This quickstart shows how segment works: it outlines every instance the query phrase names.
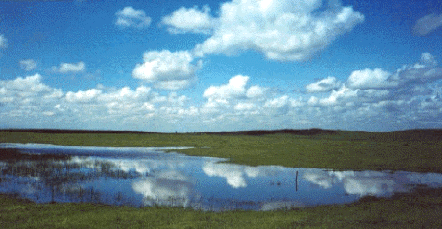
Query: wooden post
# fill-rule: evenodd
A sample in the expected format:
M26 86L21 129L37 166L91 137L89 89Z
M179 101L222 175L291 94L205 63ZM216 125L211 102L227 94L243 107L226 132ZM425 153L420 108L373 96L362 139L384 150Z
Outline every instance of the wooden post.
M55 196L54 198L55 194L55 185L51 184L52 186L52 190L50 191L52 191L51 195L52 193L51 202L51 203L55 203Z

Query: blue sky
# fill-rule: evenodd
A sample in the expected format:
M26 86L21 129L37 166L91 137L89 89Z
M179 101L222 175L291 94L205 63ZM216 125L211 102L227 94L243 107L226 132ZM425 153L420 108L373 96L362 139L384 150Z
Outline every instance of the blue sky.
M39 128L158 131L224 131L292 128L296 129L313 128L377 131L387 131L418 128L442 128L442 69L439 63L442 56L442 3L438 1L350 1L290 0L176 1L84 1L0 1L0 128Z

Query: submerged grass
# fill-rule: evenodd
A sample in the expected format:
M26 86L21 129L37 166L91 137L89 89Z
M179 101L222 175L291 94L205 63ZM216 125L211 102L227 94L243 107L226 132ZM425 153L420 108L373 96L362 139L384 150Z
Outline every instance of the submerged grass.
M305 167L364 170L397 170L442 172L442 135L440 131L428 130L424 131L409 131L382 133L350 132L339 131L304 135L280 133L253 135L241 134L205 134L117 133L56 133L24 131L0 131L0 143L39 143L60 145L101 146L192 146L196 148L181 151L189 155L210 156L229 158L231 162L248 165L279 165L289 167ZM442 228L442 190L437 190L417 190L413 193L397 195L391 199L364 198L357 203L346 205L322 206L270 212L247 211L205 212L179 208L140 208L118 207L88 204L37 204L0 194L0 227L7 228L128 228L292 228L300 227L311 228Z

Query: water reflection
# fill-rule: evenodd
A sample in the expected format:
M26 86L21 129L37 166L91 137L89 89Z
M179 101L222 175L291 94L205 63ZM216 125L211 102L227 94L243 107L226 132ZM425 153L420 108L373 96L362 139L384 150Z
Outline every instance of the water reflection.
M370 195L377 196L386 196L391 195L397 192L402 192L409 191L410 187L408 184L412 184L411 180L406 180L401 172L392 173L373 171L362 171L358 172L352 171L311 171L305 174L304 178L312 183L320 186L325 189L333 187L335 183L342 184L347 194L352 194L362 196Z
M0 144L0 192L9 193L28 198L40 203L51 202L86 202L133 206L176 206L207 210L249 209L264 210L309 206L350 203L368 195L382 197L387 197L399 192L410 192L415 186L442 187L442 174L426 173L363 171L332 171L320 169L305 169L285 168L278 166L263 166L253 167L222 163L225 159L205 157L191 157L176 153L163 153L164 148L122 148L100 147L70 147L30 144Z
M190 178L175 170L169 170L171 171L162 172L154 177L149 177L136 181L132 183L132 187L135 192L143 194L143 204L147 206L161 205L164 206L174 206L189 207L191 202L190 200L194 193L193 183Z

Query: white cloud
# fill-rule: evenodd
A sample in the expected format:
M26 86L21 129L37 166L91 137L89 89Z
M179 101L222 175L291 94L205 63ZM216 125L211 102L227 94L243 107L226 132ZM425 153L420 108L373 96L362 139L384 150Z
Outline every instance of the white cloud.
M49 111L45 111L41 113L46 116L51 116L55 115L55 112Z
M246 76L238 75L233 77L229 80L229 83L224 85L218 86L211 86L203 92L205 93L202 95L210 100L208 101L213 100L219 102L225 101L228 99L244 96L246 95L246 89L245 87L250 77Z
M235 105L234 109L237 110L251 110L256 108L256 105L252 103L239 103Z
M53 65L52 70L61 73L67 73L71 72L73 73L77 72L81 72L85 70L86 66L84 62L78 62L77 64L73 63L61 63L59 67L58 68L54 66Z
M7 123L19 127L29 127L36 128L40 127L47 128L85 128L100 129L112 123L110 129L123 129L132 128L139 129L147 125L155 127L158 123L149 122L153 118L164 120L161 130L170 120L178 120L184 117L176 117L180 114L191 114L199 109L183 107L188 100L186 96L172 94L163 96L147 87L141 86L133 90L127 87L119 89L107 89L102 86L82 91L64 91L52 88L41 82L42 77L38 74L32 76L6 81L0 81L0 105L2 109L0 117L0 123ZM166 112L164 108L171 108ZM52 119L44 119L51 117Z
M347 81L348 87L358 89L371 89L386 88L394 86L397 86L397 84L393 82L389 82L388 80L391 75L392 74L379 68L373 69L368 69L361 70L357 70L352 72Z
M276 96L272 93L267 93L268 89L256 85L249 87L247 84L249 80L249 76L237 75L230 79L228 83L218 86L211 86L205 90L203 96L208 100L202 106L200 110L201 114L204 118L206 123L217 124L225 122L224 127L231 125L236 129L240 127L244 123L248 123L254 125L248 129L257 129L259 125L268 125L273 120L274 116L280 116L289 113L292 108L300 106L301 102L291 98L288 95Z
M271 115L276 116L284 115L288 113L291 107L291 103L290 98L286 95L284 95L277 98L271 99L270 98L268 99L267 100L263 106L265 108L265 112Z
M150 24L152 20L150 17L146 16L145 12L142 10L136 10L130 6L128 6L123 9L117 12L116 14L117 18L115 24L120 27L124 28L131 27L141 28L148 27Z
M27 71L30 71L36 68L37 64L36 63L33 59L28 59L24 60L21 60L19 63L21 68Z
M435 59L435 58L432 54L428 53L422 53L421 55L421 59L420 61L424 66L429 67L433 67L437 66L438 63L437 62Z
M31 125L28 127L34 127L39 124L44 117L48 117L53 114L51 112L53 104L61 99L64 94L61 90L51 88L41 82L42 76L38 74L37 74L23 78L19 77L13 80L0 81L0 106L2 107L2 111L0 111L0 123L9 123L17 125Z
M93 89L89 89L91 90L84 91L72 92L70 91L66 93L66 100L69 102L78 103L76 102L82 103L86 102L90 102L100 94L103 92L101 90Z
M317 97L313 96L312 96L308 99L307 103L308 105L313 106L317 105L319 103L319 99Z
M28 76L25 78L18 77L17 79L9 81L0 81L0 86L6 90L9 90L17 93L24 94L33 92L34 93L47 91L51 91L51 88L41 82L42 78L40 74L36 74L32 76Z
M132 75L135 78L144 80L150 83L154 83L155 87L160 89L175 90L182 89L192 84L196 79L195 72L201 68L202 64L200 61L195 61L194 57L187 51L171 52L167 50L160 51L162 52L154 51L148 52L144 54L144 64L137 64L133 70Z
M391 77L392 79L396 81L402 86L407 86L426 83L434 81L442 78L442 69L437 67L437 62L434 57L434 56L429 53L422 53L421 58L419 62L412 65L406 65L396 71Z
M105 90L97 89L90 89L85 91L71 92L67 92L65 98L69 109L79 108L78 112L92 112L93 116L96 116L100 114L100 116L125 117L131 117L139 115L145 115L154 113L156 109L156 103L161 100L165 101L168 99L163 99L157 94L152 92L150 88L141 86L132 91L129 87L124 87L120 89ZM158 103L164 103L163 101Z
M363 126L366 128L371 128L375 126L386 129L402 127L402 128L422 128L422 124L431 122L423 120L433 120L436 118L442 118L442 112L440 99L437 95L441 93L437 86L442 78L442 69L437 68L437 62L431 54L427 53L423 53L419 62L411 65L405 65L393 73L380 69L366 69L353 71L346 83L342 85L339 89L333 90L329 93L307 98L308 112L315 112L321 123L326 124L328 120L333 120L334 123L342 121L341 125L350 127L359 126ZM420 111L416 110L418 106ZM329 125L333 125L331 121Z
M207 100L200 110L202 114L212 114L207 122L215 122L220 119L229 119L235 116L242 116L244 117L252 115L259 115L267 98L268 94L266 93L267 89L256 85L248 88L247 84L249 80L249 76L237 75L230 79L228 83L218 86L211 86L205 90L203 95Z
M211 31L214 25L214 19L210 15L210 8L206 5L202 10L202 11L195 7L188 9L183 7L162 19L162 23L169 26L168 31L173 34L190 33L200 33L207 34L211 33Z
M170 90L178 90L182 89L187 88L192 85L195 84L196 80L196 77L194 77L188 80L178 80L164 81L160 81L155 83L155 87L159 89Z
M236 75L223 84L209 86L202 95L190 98L177 92L160 93L153 88L142 86L132 89L128 87L116 88L97 87L79 91L64 91L50 87L42 82L44 78L37 74L12 80L0 80L0 123L7 123L9 127L39 128L70 128L163 131L223 131L261 129L314 128L377 131L418 128L442 128L442 101L441 97L442 69L437 67L437 59L428 53L423 53L417 63L403 66L392 73L377 68L354 71L338 89L324 90L338 81L332 79L321 85L319 80L311 91L319 91L313 96L303 92L293 93L283 93L258 85L249 85L250 76ZM155 77L152 84L178 82L176 78L166 78L162 81Z
M142 101L146 99L150 96L152 92L151 88L145 87L146 86L141 86L132 91L129 87L124 87L120 89L116 90L110 91L99 97L100 101L107 102L127 103L132 101L136 101L138 100ZM96 94L101 94L97 92ZM101 90L97 90L95 91L99 91Z
M0 34L0 48L7 48L8 46L8 39L2 34Z
M280 108L288 105L289 104L289 97L286 95L285 95L278 98L272 99L267 101L264 106L267 107Z
M246 95L247 97L252 98L263 98L261 97L265 95L267 89L265 88L260 87L255 85L256 86L252 86L247 90Z
M354 100L357 100L358 92L358 90L353 90L348 88L344 86L338 90L334 90L330 93L329 97L318 100L320 104L326 106L332 106L341 104L341 105Z
M259 1L235 0L221 4L220 10L216 25L214 26L212 36L202 43L196 46L194 51L199 57L208 54L230 54L245 50L254 50L264 54L269 59L285 61L305 60L326 47L340 36L350 31L358 24L364 20L364 16L350 7L345 7L337 5L322 10L322 0L306 0L294 1L290 0L274 1L263 0Z
M417 20L413 28L413 32L417 35L424 36L432 32L442 26L442 14L438 15L434 14L429 14Z
M341 82L339 81L334 77L328 77L325 79L323 79L314 83L312 83L306 86L307 92L311 93L318 92L327 92L329 91L338 89L341 85Z

